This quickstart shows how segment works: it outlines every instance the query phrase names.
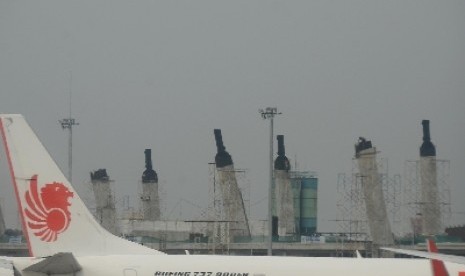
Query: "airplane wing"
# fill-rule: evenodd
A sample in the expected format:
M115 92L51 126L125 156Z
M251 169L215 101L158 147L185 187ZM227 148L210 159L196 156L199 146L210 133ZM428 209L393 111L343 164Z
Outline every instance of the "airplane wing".
M465 265L465 257L438 253L425 252L423 251L412 250L393 248L382 248L382 249L394 252L396 253L408 255L420 257L431 259L440 260L447 262L448 262Z
M0 259L0 276L14 276L14 270L12 261L7 260L3 259Z
M28 267L23 271L31 271L35 272L44 273L47 275L56 274L69 274L77 272L81 270L82 268L75 258L72 253L58 253L54 255L49 257L48 257L43 260Z

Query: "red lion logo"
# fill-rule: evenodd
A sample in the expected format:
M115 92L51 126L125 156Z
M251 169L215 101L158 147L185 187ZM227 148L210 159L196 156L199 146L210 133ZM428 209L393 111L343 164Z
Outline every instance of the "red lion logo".
M71 220L71 214L67 208L72 205L67 200L74 195L68 188L61 183L55 182L47 184L40 190L40 198L39 196L37 184L37 175L35 175L31 178L30 185L30 190L26 191L25 196L27 207L25 208L25 212L27 219L27 225L37 237L46 242L52 242L57 240L58 235L67 229Z

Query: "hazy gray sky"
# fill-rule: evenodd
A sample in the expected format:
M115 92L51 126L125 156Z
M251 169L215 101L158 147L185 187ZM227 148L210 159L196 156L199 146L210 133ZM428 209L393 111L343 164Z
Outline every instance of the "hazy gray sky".
M465 1L345 1L89 1L26 1L0 0L0 113L23 113L61 168L67 171L67 133L60 128L58 120L67 116L69 110L70 72L72 72L72 113L80 124L74 131L74 184L82 192L92 170L104 167L115 181L118 199L129 193L135 206L138 182L144 169L144 148L152 148L154 165L166 193L167 212L179 208L172 216L193 217L201 211L191 205L175 206L182 198L205 208L209 200L209 165L216 152L213 129L221 127L226 148L231 153L236 167L246 169L251 188L252 204L266 198L268 181L268 122L261 119L257 109L275 105L283 114L275 120L276 134L284 134L288 158L299 163L299 169L316 171L320 179L320 231L335 230L337 172L350 172L354 144L359 136L367 136L388 160L391 174L403 174L405 160L417 159L421 142L421 119L431 119L431 133L439 158L451 160L452 200L456 223L465 223L465 127ZM1 197L4 205L8 205L11 190L5 159L1 158ZM253 206L252 219L265 218L266 200Z

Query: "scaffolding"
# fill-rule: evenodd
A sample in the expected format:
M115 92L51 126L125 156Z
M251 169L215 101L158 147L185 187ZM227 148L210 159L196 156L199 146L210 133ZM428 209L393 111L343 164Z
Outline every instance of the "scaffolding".
M404 224L402 229L403 235L409 236L415 236L422 233L422 227L423 223L429 223L428 221L424 222L425 219L422 215L422 208L425 203L422 199L422 190L420 160L409 160L405 162L405 184L403 188L403 196L402 203L404 207L402 214ZM439 204L438 215L440 218L440 228L443 233L446 226L450 223L451 215L451 194L449 181L450 173L450 161L436 159L434 162L436 163L437 177L437 194L436 196Z
M95 218L97 217L96 210L97 210L96 206L95 197L93 190L93 185L91 181L85 181L82 186L84 187L80 193L79 194L85 205L89 210L94 217Z
M218 171L215 163L209 163L209 196L212 200L207 208L206 218L213 223L209 223L209 241L213 254L229 254L229 244L234 237L230 237L230 233L234 231L234 226L238 222L230 218L227 217L228 211L226 210L228 207L228 203L235 204L228 198L223 198L223 194L232 194L228 191L222 193L219 181ZM226 175L235 175L240 194L244 205L246 218L250 218L250 211L251 207L250 198L250 193L251 189L250 182L247 176L248 171L244 169L234 169L233 173ZM232 188L228 186L227 188Z
M372 247L369 242L372 238L370 234L364 195L363 188L363 177L358 171L358 167L357 160L353 158L351 174L341 173L338 174L337 190L337 216L336 220L341 233L340 244L346 249L352 244L363 242L366 248L367 256L376 255ZM388 160L385 158L380 158L376 161L379 175L378 180L382 187L384 199L386 204L386 209L392 232L395 236L401 233L400 221L402 217L400 212L402 203L401 194L401 177L397 174L391 177L388 173Z
M160 220L160 207L159 186L159 182L149 182L139 181L139 185L142 189L142 193L139 193L140 203L140 210L143 215L144 220L148 220L153 221Z
M360 178L356 172L352 172L352 174L348 175L344 173L339 173L338 176L337 190L338 198L337 205L338 213L337 218L338 226L342 235L349 241L364 240L366 239L368 231L368 226L366 216L366 208L364 202L364 198Z
M99 169L91 174L91 181L94 193L95 198L96 210L95 217L102 226L104 228L115 235L119 235L119 228L116 216L116 211L114 198L115 198L114 192L110 184L114 183L114 180L109 179L105 169Z
M160 204L159 189L158 176L153 167L151 153L151 149L145 149L144 153L145 155L145 169L142 175L140 184L138 185L142 187L142 191L140 194L140 198L141 210L145 221L146 220L155 221L160 219Z
M166 220L167 206L167 198L166 181L162 181L164 180L160 181L159 180L158 187L159 200L160 216L160 220Z
M391 230L394 236L399 236L402 231L401 223L402 219L401 211L402 203L402 180L400 174L389 175L388 168L388 160L385 158L381 158L378 162L378 169L380 174L379 179L381 183L385 200L388 218L390 222L391 226Z

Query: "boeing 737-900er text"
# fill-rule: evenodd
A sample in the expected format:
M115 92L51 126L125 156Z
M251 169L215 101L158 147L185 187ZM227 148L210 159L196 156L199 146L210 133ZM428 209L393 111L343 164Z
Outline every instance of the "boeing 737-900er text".
M363 258L284 257L258 256L168 255L110 234L98 224L23 117L19 115L0 115L0 130L22 223L22 227L31 257L0 257L0 276L7 275L37 276L35 275L122 276L245 276L358 276L364 275L389 276L414 276L437 275L428 259ZM465 258L446 256L436 253L426 257L445 261L445 267L450 275L465 275Z

